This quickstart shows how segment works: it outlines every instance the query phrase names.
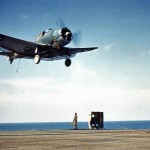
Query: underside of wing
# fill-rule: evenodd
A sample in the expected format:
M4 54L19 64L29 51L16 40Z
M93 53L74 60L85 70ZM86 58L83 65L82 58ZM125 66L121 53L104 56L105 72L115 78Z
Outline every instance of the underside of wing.
M50 51L46 51L45 55L44 53L43 56L45 58L55 58L53 57L58 58L62 58L63 60L63 56L65 58L70 57L74 57L76 53L85 52L94 50L98 48L99 47L95 47L83 48L74 48L62 47L58 49L51 48L51 50Z
M36 44L35 43L26 41L12 37L5 35L0 34L0 47L7 49L8 51L20 54L28 54L32 52L36 47Z
M16 54L21 58L21 57L28 58L33 58L35 55L35 51L37 47L38 49L38 54L42 56L42 57L51 56L52 54L52 57L55 53L51 50L52 48L51 46L42 44L38 44L36 43L23 40L12 37L5 35L0 34L0 47L1 49L3 48L4 50L0 50L0 55L5 55L7 56L11 54L11 55L15 53Z
M98 47L94 47L82 48L72 48L64 47L65 51L67 51L71 54L76 54L77 53L91 51L97 49L98 49Z
M7 52L0 52L0 55L7 56L10 54Z

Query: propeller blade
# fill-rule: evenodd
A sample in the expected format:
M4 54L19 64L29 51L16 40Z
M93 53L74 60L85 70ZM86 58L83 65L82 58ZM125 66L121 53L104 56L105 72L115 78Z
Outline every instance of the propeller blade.
M78 46L81 42L81 30L79 30L73 33L73 40L72 40L75 46Z
M73 33L73 39L72 41L76 47L77 46L81 43L81 30L79 30ZM57 22L56 20L56 25L61 28L65 28L66 26L64 20L62 18L58 18Z
M60 18L56 21L56 25L60 27L61 28L66 27L65 24L64 20L61 18Z

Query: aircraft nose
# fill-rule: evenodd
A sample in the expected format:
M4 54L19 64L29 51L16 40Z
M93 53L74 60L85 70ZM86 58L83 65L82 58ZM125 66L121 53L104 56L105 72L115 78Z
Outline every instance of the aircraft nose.
M72 35L71 31L67 28L63 28L61 32L62 34L62 36L65 40L70 41L72 40Z
M66 32L66 36L68 41L72 40L72 36L71 32Z

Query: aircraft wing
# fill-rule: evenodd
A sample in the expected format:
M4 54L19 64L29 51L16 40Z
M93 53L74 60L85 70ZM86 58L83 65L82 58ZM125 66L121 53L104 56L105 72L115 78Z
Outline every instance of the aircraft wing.
M75 56L77 52L78 53L82 52L91 51L96 49L99 47L95 47L81 48L72 48L66 47L62 47L58 49L53 49L52 47L52 51L47 52L48 56L47 54L47 58L52 58L50 57L55 58L52 60L61 59L66 59L66 56L69 56L70 58Z
M9 54L9 52L0 52L0 55L8 56Z
M82 48L73 48L65 47L61 48L63 54L64 52L66 56L68 54L69 55L73 55L74 57L76 53L84 52L91 51L97 49L98 49L98 47L94 47Z
M30 51L35 50L36 46L36 44L31 42L26 41L12 37L5 35L0 34L0 47L4 48L11 52L20 53L18 54L27 53Z
M92 51L93 50L98 49L98 47L94 47L82 48L69 48L65 47L63 48L71 54L74 54L82 52Z

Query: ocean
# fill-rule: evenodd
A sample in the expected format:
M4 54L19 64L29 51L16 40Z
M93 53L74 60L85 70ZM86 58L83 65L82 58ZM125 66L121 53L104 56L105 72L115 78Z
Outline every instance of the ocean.
M69 130L73 129L73 126L71 122L42 122L44 123L39 122L41 123L0 123L0 130ZM104 123L104 129L109 130L139 130L150 129L150 121L107 121L105 122ZM86 122L78 122L78 129L88 129L88 123Z

